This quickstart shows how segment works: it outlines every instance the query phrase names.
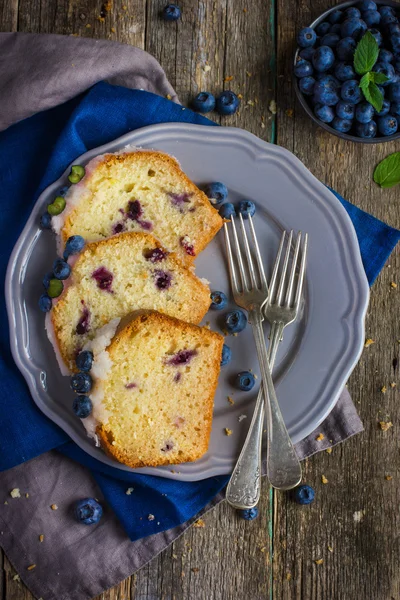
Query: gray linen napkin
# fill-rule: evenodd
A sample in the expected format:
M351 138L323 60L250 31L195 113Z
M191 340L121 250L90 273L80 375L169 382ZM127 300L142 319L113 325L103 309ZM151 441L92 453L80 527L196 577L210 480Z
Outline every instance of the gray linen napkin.
M190 526L191 522L135 542L130 541L112 512L106 509L103 519L98 525L86 528L74 522L70 509L76 499L89 495L103 500L101 492L89 473L84 467L53 451L0 474L0 543L21 578L37 597L47 600L87 600L129 576L161 552ZM0 131L14 123L35 113L66 101L101 80L133 88L140 88L165 96L169 94L174 101L178 99L159 64L148 54L136 48L106 41L50 35L0 33ZM361 431L363 427L346 388L332 412L318 429L295 447L302 459L334 445ZM220 493L202 512L202 514L224 499ZM18 487L22 497L13 499L8 493ZM318 433L324 434L324 439L318 443L316 439ZM58 510L51 510L50 504L57 504ZM44 534L44 542L39 541L39 534ZM32 563L37 566L31 570L26 570Z

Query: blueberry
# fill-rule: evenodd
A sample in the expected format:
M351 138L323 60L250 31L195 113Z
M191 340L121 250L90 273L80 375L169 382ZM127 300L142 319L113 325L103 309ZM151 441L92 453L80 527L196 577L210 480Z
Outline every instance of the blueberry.
M314 490L311 486L305 485L300 485L293 490L293 495L294 499L298 504L305 505L309 504L315 499L315 494Z
M382 35L381 33L378 29L374 28L373 28L368 30L374 38L379 46L383 45L382 44Z
M320 72L324 72L330 69L330 67L334 64L335 56L332 50L329 46L319 46L315 51L312 59L312 63L315 69Z
M381 26L386 26L386 29L392 23L397 23L398 21L397 17L393 14L382 14L381 12L381 23L380 21Z
M338 34L333 33L329 32L329 33L323 36L321 40L321 46L330 46L328 47L334 48L337 44L341 38Z
M340 61L352 61L356 46L355 40L351 37L346 37L339 41L335 49L337 57Z
M361 16L361 12L355 7L350 7L346 9L344 13L344 19L359 19Z
M82 419L87 418L92 412L92 401L88 396L84 395L79 395L75 397L73 403L72 408L75 415L76 416Z
M335 77L331 74L321 73L317 73L316 78L320 85L327 89L336 90L340 88L341 86L341 82Z
M351 129L352 125L352 121L351 121L347 119L342 119L338 117L335 117L332 122L331 126L336 130L343 133L346 133Z
M54 277L53 272L47 272L43 278L42 282L45 289L47 290L49 286L50 282L50 280Z
M240 100L239 99L234 92L228 90L223 92L222 92L216 101L216 108L218 113L222 115L229 115L234 114L237 110L240 104Z
M382 48L379 53L378 60L378 62L389 63L391 63L393 60L393 53L388 50Z
M232 215L236 214L235 208L233 204L228 202L229 203L225 203L220 207L219 212L220 216L225 219L230 219Z
M77 501L74 508L75 518L81 523L88 525L94 524L98 523L102 516L103 512L102 506L93 498L84 498L84 499Z
M359 137L368 139L369 138L373 138L376 136L377 128L375 121L371 120L370 122L366 123L356 123L356 133Z
M391 102L400 102L400 83L393 83L389 86L388 91L388 96Z
M294 69L294 73L296 77L301 78L307 76L311 76L313 73L313 69L312 64L308 61L302 58L298 58L295 65Z
M390 109L390 114L394 116L400 120L400 102L395 102L391 104Z
M64 186L58 191L58 195L64 197L67 193L69 189L69 186Z
M47 291L48 295L52 298L55 298L59 296L62 292L64 287L62 282L58 279L55 278L50 280L48 286Z
M248 200L243 200L239 202L238 207L238 211L237 209L238 214L241 214L244 219L248 219L249 216L253 217L255 213L256 209L255 205L252 201Z
M243 371L243 372L238 373L236 377L237 385L241 391L249 391L253 388L255 384L255 380L254 376L251 372L247 371Z
M338 34L340 37L341 33L341 27L339 23L333 25L332 26L329 33L332 34Z
M388 80L380 85L384 86L384 87L390 84L395 77L395 72L394 67L390 63L384 62L377 62L373 68L373 71L379 73L383 73L388 79Z
M77 367L79 371L88 372L90 371L92 366L93 360L93 353L89 351L84 350L79 353L76 359L76 367Z
M352 37L355 39L359 39L364 34L367 29L367 26L364 21L359 18L355 17L351 17L346 19L341 25L341 32L342 38Z
M340 23L343 17L343 12L340 10L335 10L331 12L328 18L330 23L333 25Z
M380 6L378 9L382 17L388 15L392 15L394 14L394 10L393 7L389 6Z
M326 85L322 82L317 81L314 86L314 99L317 103L329 106L335 106L339 100L338 91L332 86L334 84Z
M238 515L245 520L250 521L254 520L258 515L258 508L256 507L252 507L254 508L238 510Z
M338 62L335 66L334 72L337 79L341 81L345 81L348 80L353 79L357 76L352 65L342 62Z
M200 113L205 114L214 110L216 104L215 97L211 93L207 92L200 92L194 99L192 102L192 107L195 111Z
M377 5L374 1L370 0L363 0L357 5L359 10L362 12L372 10L377 10Z
M314 113L318 119L325 123L329 123L334 120L335 115L333 109L329 106L320 103L315 105L314 109Z
M70 385L73 391L80 394L84 394L88 393L91 389L92 385L92 378L88 373L80 372L73 375L70 379Z
M379 112L375 110L375 114L378 116L384 116L389 113L391 105L390 101L384 98L382 108Z
M48 294L42 294L39 299L39 306L40 310L44 312L48 312L51 310L52 306L52 301Z
M400 34L396 33L398 34L392 34L390 37L390 41L393 51L396 55L400 53Z
M219 182L212 182L205 187L204 190L205 193L210 200L213 205L219 205L227 199L228 193L228 189L223 183Z
M330 31L331 25L330 23L326 22L322 22L316 26L315 30L318 36L322 37L323 36Z
M226 295L223 292L219 291L215 291L210 294L211 299L211 303L210 308L214 310L221 310L225 308L227 304L228 300Z
M311 61L315 50L313 47L307 47L309 48L304 48L301 50L300 51L298 55L302 58L308 61Z
M387 30L388 30L390 35L399 35L400 33L400 25L397 21L397 23L391 23L387 26Z
M304 48L312 46L315 44L317 36L315 30L309 27L305 27L298 33L297 38L297 42L300 47Z
M69 237L66 243L64 252L63 256L66 261L70 255L78 254L83 249L85 245L85 241L83 237L79 235L76 235Z
M397 55L395 62L394 61L394 66L396 71L400 71L400 61Z
M347 102L352 102L350 103L356 104L360 102L362 98L362 94L358 84L358 80L352 79L354 80L348 80L343 83L341 90L341 98Z
M171 4L166 6L165 6L162 13L163 19L166 21L178 21L181 16L181 10L178 5Z
M380 13L376 10L368 10L363 13L362 17L368 28L369 27L373 27L379 25L381 18L381 17Z
M232 355L231 349L225 344L223 344L221 360L220 365L223 366L227 365L230 362Z
M71 271L70 267L66 261L60 258L57 258L54 263L53 266L53 273L55 278L58 279L63 280L67 279L70 275Z
M231 312L230 312L225 315L225 328L228 332L232 334L234 333L238 333L245 329L247 322L247 318L244 312L239 309L237 309Z
M384 136L388 136L392 135L397 132L398 126L398 122L395 116L390 115L386 115L378 118L378 129L380 133Z
M336 114L339 118L343 119L352 120L354 117L355 109L355 105L345 101L341 100L337 104L335 108L336 110Z
M315 83L315 79L310 76L306 76L308 77L304 77L299 80L299 88L301 92L305 95L312 95L313 93Z
M367 123L371 121L374 115L374 107L368 102L363 101L359 103L356 108L355 115L356 120L361 123Z
M51 216L48 212L44 212L46 213L43 213L40 219L40 225L42 228L43 229L51 229Z

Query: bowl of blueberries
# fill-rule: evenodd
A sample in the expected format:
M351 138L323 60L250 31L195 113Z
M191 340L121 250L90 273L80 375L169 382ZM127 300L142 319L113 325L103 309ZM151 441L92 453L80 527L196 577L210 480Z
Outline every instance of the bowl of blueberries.
M295 89L300 102L307 113L319 126L344 139L365 143L375 143L394 140L400 137L400 4L389 0L364 0L357 2L344 2L325 12L309 26L298 32L294 63Z

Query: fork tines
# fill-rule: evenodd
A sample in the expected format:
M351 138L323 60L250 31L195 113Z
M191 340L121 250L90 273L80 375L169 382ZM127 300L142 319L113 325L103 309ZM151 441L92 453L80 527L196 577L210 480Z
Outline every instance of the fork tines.
M283 231L270 282L268 303L289 308L293 308L297 311L300 303L304 277L306 264L308 240L308 236L307 232L303 237L301 230L297 234L291 264L290 272L288 271L293 237L293 230L291 230L286 240L287 231ZM286 245L286 250L282 261L283 250L286 241Z

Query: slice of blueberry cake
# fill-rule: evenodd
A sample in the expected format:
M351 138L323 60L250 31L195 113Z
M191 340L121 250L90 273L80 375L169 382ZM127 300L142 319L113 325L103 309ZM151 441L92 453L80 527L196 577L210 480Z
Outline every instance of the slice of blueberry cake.
M223 221L204 193L197 188L182 171L175 159L166 154L153 151L130 151L117 154L108 154L95 158L86 166L85 175L79 183L72 186L65 197L66 207L60 216L53 217L52 226L60 236L60 247L64 247L66 240L73 235L80 235L88 241L95 241L127 231L151 232L168 249L176 253L186 264L190 264L212 239L221 227Z
M211 429L214 394L217 386L223 342L223 337L217 333L153 311L138 311L127 325L120 324L108 346L103 349L100 344L90 343L86 347L93 352L94 358L92 369L93 388L90 396L93 408L90 417L82 420L90 435L96 435L105 451L119 461L132 467L153 466L178 463L197 460L207 451Z
M210 292L208 286L195 276L190 269L186 268L175 255L166 251L151 234L130 232L101 241L88 244L73 265L70 277L65 282L64 291L54 304L47 318L46 325L48 335L54 346L60 362L64 362L68 369L73 370L76 356L87 342L95 336L97 330L115 318L122 318L139 309L152 309L196 324L200 322L210 306Z

